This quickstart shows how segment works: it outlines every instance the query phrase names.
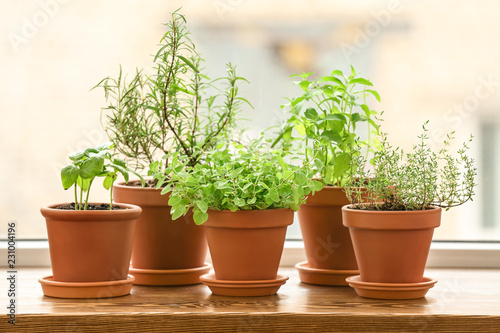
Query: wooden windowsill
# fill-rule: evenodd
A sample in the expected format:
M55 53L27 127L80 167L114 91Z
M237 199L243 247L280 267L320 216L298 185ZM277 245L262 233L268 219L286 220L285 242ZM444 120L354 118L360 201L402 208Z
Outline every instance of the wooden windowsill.
M37 278L51 274L50 268L26 268L18 270L16 328L7 323L8 318L4 315L0 325L0 332L190 332L421 332L500 332L500 270L474 269L427 269L426 276L436 278L438 282L423 299L403 301L365 299L357 296L353 289L346 287L327 287L308 285L300 282L297 271L292 268L281 268L280 273L291 276L277 295L262 297L226 297L212 295L207 287L201 285L177 287L156 287L134 286L131 295L116 298L92 300L58 299L44 296ZM6 300L7 291L3 282L1 291L2 299Z

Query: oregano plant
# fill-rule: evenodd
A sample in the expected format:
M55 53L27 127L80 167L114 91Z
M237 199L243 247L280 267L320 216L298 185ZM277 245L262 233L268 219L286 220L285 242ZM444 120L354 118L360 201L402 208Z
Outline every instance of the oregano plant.
M235 67L231 63L227 63L227 76L212 80L202 71L203 59L195 49L195 45L191 40L185 17L177 10L171 14L171 19L166 25L167 31L161 39L158 50L154 56L151 71L137 70L128 82L120 67L118 78L106 77L95 86L104 89L106 99L109 103L103 110L102 118L104 127L109 137L115 144L115 150L124 156L136 170L143 170L163 156L178 151L187 160L187 164L193 166L199 162L203 152L213 148L219 140L231 138L237 134L235 119L242 104L250 104L247 100L239 96L239 82L249 82L237 74ZM164 158L161 167L164 171L167 167L169 160Z
M112 193L113 184L120 173L128 183L129 178L129 172L138 176L144 184L143 178L133 170L127 167L125 161L113 157L110 151L113 147L113 143L109 142L94 148L83 149L69 155L69 159L73 162L61 170L61 179L64 190L74 187L75 206L75 210L87 210L91 187L95 179L99 177L103 178L103 185L105 189L110 191L110 210L113 210L113 191Z
M454 133L449 134L444 142L442 149L437 152L432 151L428 143L429 139L427 126L428 122L423 125L423 132L419 137L419 143L413 147L412 151L406 153L398 147L394 149L388 142L387 134L381 133L381 149L374 154L373 163L373 171L359 170L359 178L352 178L345 188L348 197L356 209L399 211L425 210L433 206L447 209L461 205L472 199L474 195L476 169L473 159L467 155L472 137L462 145L454 157L449 152L449 148L454 137Z
M299 142L306 160L315 157L322 161L324 166L319 175L320 180L326 185L342 186L346 183L351 175L357 173L358 166L352 162L357 160L362 148L366 154L375 150L378 145L377 140L379 127L375 120L377 112L369 107L366 101L366 96L371 96L380 102L380 96L375 90L371 89L372 83L368 80L359 76L351 65L351 73L345 74L339 70L332 70L331 74L311 81L310 76L314 73L305 73L301 75L291 75L301 79L295 82L302 90L302 95L289 99L287 104L282 105L282 109L288 112L289 116L273 143L273 147L281 143L285 149L294 143ZM360 140L358 130L363 122L367 134L364 140Z
M248 147L238 144L226 145L220 144L218 148L207 152L204 162L191 167L185 165L176 153L166 171L170 176L169 184L162 190L163 194L171 192L168 204L172 206L171 210L172 218L176 219L184 215L192 208L194 215L194 221L198 224L204 223L208 219L209 209L234 211L241 210L258 210L284 208L298 210L300 206L305 200L306 196L322 188L322 182L311 180L323 163L318 159L314 158L300 165L295 165L289 155L277 150L270 150L258 143L254 143ZM167 180L165 174L157 171L159 164L153 165L150 171L158 181L157 186L161 187Z

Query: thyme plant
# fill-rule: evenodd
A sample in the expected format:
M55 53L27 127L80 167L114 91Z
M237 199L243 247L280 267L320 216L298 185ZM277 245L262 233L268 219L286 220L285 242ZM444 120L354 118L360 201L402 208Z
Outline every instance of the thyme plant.
M219 139L233 137L235 126L235 117L242 103L251 104L246 100L238 95L238 85L240 81L248 82L245 78L238 76L234 66L227 63L227 76L212 80L202 72L201 64L203 60L196 50L186 26L186 18L177 10L171 14L171 20L166 24L167 30L160 42L159 48L153 60L154 74L148 75L142 70L137 70L129 83L120 66L118 78L107 77L99 82L95 87L102 87L109 105L103 109L102 121L108 135L115 144L116 151L122 154L133 163L136 170L141 170L161 157L174 151L179 151L188 161L188 165L192 166L198 163L203 151L213 148ZM162 168L167 169L169 159L165 159Z
M320 180L326 185L340 186L345 185L351 174L356 174L358 166L353 165L360 153L360 148L364 148L367 154L377 147L378 125L374 120L378 112L369 108L365 101L366 96L370 95L380 102L380 95L374 90L366 88L372 86L372 82L359 76L351 65L351 71L348 76L339 70L334 70L330 75L321 77L316 80L309 80L311 73L305 73L301 75L295 75L291 77L299 77L300 81L294 83L302 89L303 94L288 100L288 104L282 105L282 109L287 110L290 115L273 144L274 147L280 142L286 147L291 146L294 141L301 141L306 161L314 156L322 161L325 167L320 171ZM360 140L357 133L359 124L366 122L367 140Z
M419 143L413 147L413 151L405 153L399 148L394 148L389 145L386 134L382 134L380 151L375 153L373 161L373 172L366 172L360 170L358 179L353 178L345 188L348 197L357 209L400 211L425 210L432 206L440 207L446 209L458 206L472 199L474 193L476 170L473 159L467 155L472 137L458 151L455 157L449 154L450 143L454 138L454 132L448 135L441 150L437 153L432 151L427 143L429 139L427 126L428 122L423 125L423 132L419 137Z
M117 158L113 158L110 151L113 147L113 143L109 142L94 148L83 149L69 155L69 159L73 162L62 169L61 174L62 186L66 190L74 186L75 206L75 210L87 210L90 191L92 185L96 177L104 177L103 184L105 189L110 191L110 211L113 207L113 182L117 179L118 174L122 174L127 183L129 179L129 172L137 175L144 184L143 178L134 171L127 167L125 161Z
M313 159L301 165L293 165L291 159L287 162L289 155L277 150L270 151L256 143L247 148L239 144L234 144L224 149L212 150L206 154L206 161L189 168L182 164L180 159L175 155L167 170L172 180L162 191L162 193L171 192L168 204L172 206L171 210L172 218L176 219L186 214L191 208L194 214L194 221L198 224L204 223L208 217L208 209L237 211L238 210L256 210L286 208L297 210L305 200L306 196L322 188L322 183L311 179L322 166L321 160ZM166 180L166 175L153 169L159 165L152 165L153 172L158 180L157 186L161 187Z

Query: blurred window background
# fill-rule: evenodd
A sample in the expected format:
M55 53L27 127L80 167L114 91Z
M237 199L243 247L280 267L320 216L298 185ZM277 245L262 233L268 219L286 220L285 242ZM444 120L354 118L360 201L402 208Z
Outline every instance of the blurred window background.
M57 0L3 0L0 4L0 216L3 227L0 231L0 238L6 238L7 221L18 221L17 238L22 239L46 239L45 223L38 210L42 205L72 200L71 193L63 191L59 176L60 169L68 162L67 155L73 151L108 141L100 124L101 107L106 105L102 91L90 89L107 75L116 76L121 63L125 72L134 72L136 67L149 69L170 12L182 6L198 50L205 59L206 72L213 77L224 75L225 63L231 61L252 84L242 86L241 94L251 101L255 109L246 109L243 117L251 120L246 125L250 137L255 137L265 128L278 125L285 118L279 106L286 102L285 98L300 94L299 88L292 85L291 74L310 72L326 75L334 69L348 70L351 63L361 75L371 80L383 101L371 107L384 112L383 131L388 132L391 144L408 150L414 144L424 122L429 119L432 144L439 148L447 132L456 131L455 149L473 133L475 138L470 150L478 165L477 195L473 201L443 214L442 225L435 232L435 240L500 240L500 76L500 45L498 41L500 2L494 0L477 2L465 0L441 1L334 1L330 0L288 1L211 0L207 1ZM96 187L91 200L107 200L107 194ZM289 239L301 238L297 222L289 230Z

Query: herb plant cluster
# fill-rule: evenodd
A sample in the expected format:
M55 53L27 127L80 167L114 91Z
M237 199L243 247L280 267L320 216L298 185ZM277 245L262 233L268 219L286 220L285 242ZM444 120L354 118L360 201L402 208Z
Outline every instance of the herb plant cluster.
M141 170L165 155L179 150L191 166L199 162L203 152L214 147L219 139L232 137L235 126L235 117L242 103L250 103L238 95L238 83L247 80L237 75L235 68L232 64L227 63L227 76L212 80L202 72L201 64L203 60L196 50L186 26L186 18L176 10L166 25L167 30L160 42L160 46L154 58L153 74L149 75L142 70L137 70L131 81L127 82L121 68L117 79L108 76L95 86L103 88L109 105L103 109L103 124L110 138L115 144L115 150L131 161L136 170ZM162 167L167 168L168 158Z
M285 160L283 152L267 149L256 143L248 147L234 143L230 148L208 151L205 161L190 168L183 165L177 155L172 158L166 173L171 177L171 182L163 189L162 193L170 192L169 204L172 208L172 218L176 219L185 214L192 208L195 223L201 224L208 219L208 209L237 211L242 210L289 208L297 210L304 201L306 196L322 188L322 183L312 179L318 169L322 167L322 162L318 159L312 159L301 165L294 165ZM150 173L155 175L158 182L157 186L161 187L167 179L164 173L156 170L160 165L151 165Z
M73 163L62 169L61 174L62 186L66 190L74 186L75 206L75 210L87 210L90 191L92 185L96 177L104 177L103 185L106 190L110 190L110 211L113 207L113 198L112 194L113 184L117 178L118 174L122 174L127 183L129 179L129 172L136 175L144 182L142 177L134 171L128 168L123 160L117 158L113 158L110 151L113 147L113 143L109 142L101 145L95 148L89 148L77 151L68 156Z
M427 143L428 139L427 121L423 126L423 132L419 137L419 144L415 145L412 152L404 153L401 149L391 147L388 142L386 133L382 135L381 150L375 153L373 161L374 173L359 170L359 178L353 178L345 189L348 197L357 209L383 210L395 211L424 210L432 206L448 209L462 204L472 199L474 193L476 170L473 159L466 155L472 138L457 151L458 156L454 157L449 154L449 147L454 133L449 134L442 149L437 153L432 151Z
M365 101L367 95L372 95L380 102L380 95L374 90L365 88L373 86L371 82L365 78L359 77L351 65L351 73L345 76L341 70L334 70L330 75L321 77L316 80L309 80L311 73L305 73L301 75L292 75L302 80L295 82L303 91L302 95L291 99L282 108L290 112L290 116L273 143L273 147L280 142L286 147L290 147L293 141L301 141L306 160L314 156L322 161L324 166L320 173L320 178L325 185L343 186L348 181L349 175L356 173L357 169L353 162L357 160L360 153L360 147L365 149L367 154L377 145L378 125L374 120L378 112L369 108ZM359 124L366 123L367 135L366 140L360 140L357 132Z

